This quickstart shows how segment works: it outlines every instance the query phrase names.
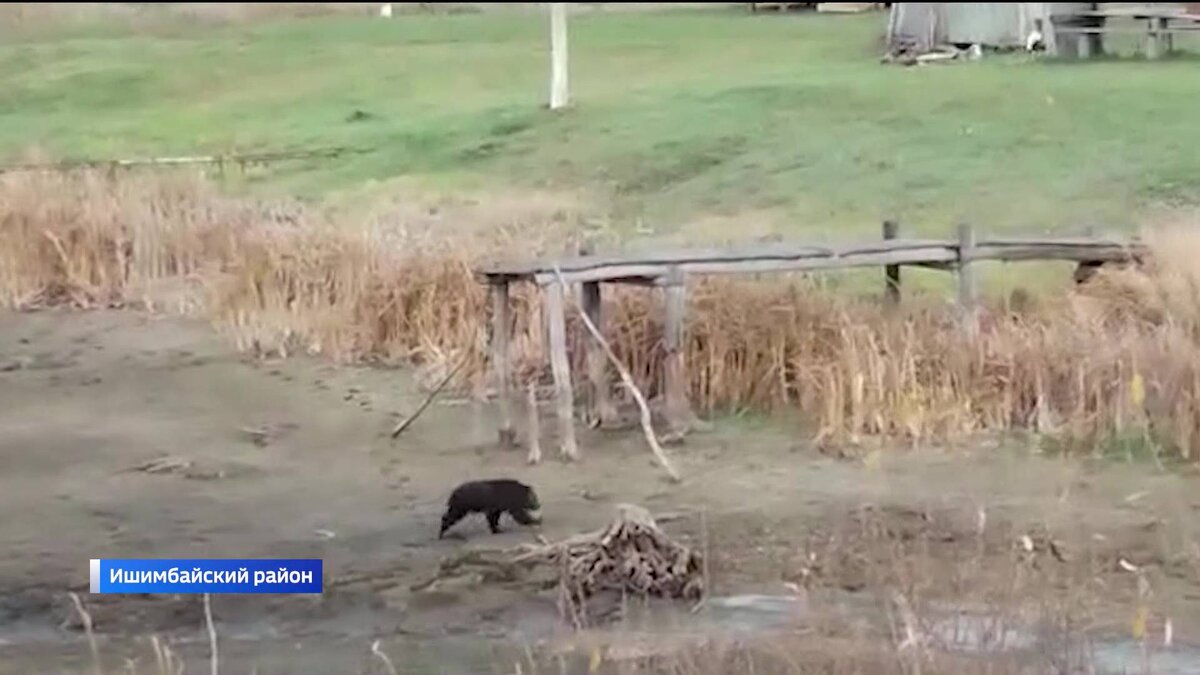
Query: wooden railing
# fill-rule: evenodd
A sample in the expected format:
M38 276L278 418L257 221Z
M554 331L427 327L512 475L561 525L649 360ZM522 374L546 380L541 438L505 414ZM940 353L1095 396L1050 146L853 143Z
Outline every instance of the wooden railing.
M892 304L900 300L901 266L918 266L954 272L958 277L958 301L966 331L976 331L977 285L973 265L983 261L1076 261L1078 282L1105 263L1139 262L1147 252L1137 240L1125 242L1094 237L978 238L973 227L961 225L955 239L901 239L896 222L883 223L883 240L833 246L789 244L722 249L692 249L605 255L584 255L555 260L492 262L475 270L480 280L490 286L493 299L492 334L492 368L500 399L502 444L514 443L509 347L512 327L508 288L514 282L534 282L545 292L545 312L563 455L577 455L574 426L574 395L567 352L564 307L564 284L581 284L581 308L597 327L602 327L600 283L620 283L664 287L665 297L665 405L671 424L685 425L692 417L686 397L687 378L682 349L687 277L695 275L720 274L753 274L841 269L872 266L885 268L884 298ZM587 364L592 405L601 418L612 412L606 358L594 340L588 340Z

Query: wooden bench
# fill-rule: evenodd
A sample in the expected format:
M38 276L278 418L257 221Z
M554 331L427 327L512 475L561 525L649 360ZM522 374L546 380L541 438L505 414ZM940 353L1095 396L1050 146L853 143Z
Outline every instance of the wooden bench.
M1149 9L1125 9L1082 11L1069 14L1056 14L1049 17L1050 31L1053 37L1049 42L1055 55L1062 53L1060 37L1069 35L1084 36L1095 36L1107 34L1143 34L1147 36L1146 58L1156 59L1173 49L1173 34L1200 31L1200 15ZM1072 25L1090 19L1099 19L1105 22L1111 19L1131 19L1144 22L1142 26L1094 26ZM1094 41L1087 39L1077 40L1077 57L1083 59L1090 58Z

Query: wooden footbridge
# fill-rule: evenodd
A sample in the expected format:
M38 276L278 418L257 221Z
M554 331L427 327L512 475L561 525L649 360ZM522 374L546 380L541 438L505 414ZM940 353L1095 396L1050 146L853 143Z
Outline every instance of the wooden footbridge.
M585 255L557 260L487 264L476 271L481 280L490 286L493 302L491 342L492 369L498 388L501 415L500 442L511 446L514 441L509 347L512 328L508 288L515 282L535 282L544 292L546 325L563 457L578 457L574 423L574 393L568 359L564 308L565 284L580 284L582 309L594 325L602 328L601 283L616 283L663 287L665 298L664 342L666 353L664 397L666 415L672 424L684 424L692 417L686 394L686 370L683 358L686 283L689 276L712 274L752 274L873 267L885 268L885 299L892 304L900 300L900 267L907 265L944 270L958 274L958 300L966 329L974 331L977 294L974 264L984 261L1074 261L1079 265L1076 277L1106 263L1140 262L1147 250L1137 240L1125 242L1092 237L978 238L972 226L959 225L956 239L898 239L898 226L892 221L883 223L883 240L833 246L782 244L746 248L681 250L620 255ZM613 416L606 356L595 340L589 340L586 360L592 411L601 421Z

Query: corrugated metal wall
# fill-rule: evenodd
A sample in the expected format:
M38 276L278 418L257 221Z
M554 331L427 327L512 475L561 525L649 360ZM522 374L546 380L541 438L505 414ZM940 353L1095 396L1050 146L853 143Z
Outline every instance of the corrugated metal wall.
M889 14L888 37L889 47L904 43L915 45L918 50L927 49L936 42L937 10L938 3L893 3Z
M1092 3L893 3L891 10L888 35L890 44L895 45L899 42L914 43L918 49L928 49L938 44L961 43L1014 47L1023 45L1026 37L1034 26L1034 19L1043 18L1051 13L1061 13L1089 7Z
M1024 35L1020 33L1020 3L939 3L941 14L939 25L943 27L938 36L943 42L991 45L1008 45L1023 44Z

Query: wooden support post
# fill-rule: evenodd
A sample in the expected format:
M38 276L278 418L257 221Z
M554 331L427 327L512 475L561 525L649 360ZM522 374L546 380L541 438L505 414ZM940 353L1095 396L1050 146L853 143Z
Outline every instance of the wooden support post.
M602 426L616 419L616 411L611 398L611 391L608 376L608 361L602 346L595 339L587 339L586 359L590 388L589 422ZM602 297L600 282L584 282L582 286L582 303L583 310L599 330L603 331Z
M1105 55L1104 38L1104 33L1095 33L1089 34L1088 39L1090 40L1089 49L1089 55L1092 57L1102 57ZM1103 28L1103 21L1096 27Z
M1076 33L1077 57L1082 60L1086 60L1091 57L1092 45L1092 39L1090 34L1084 33Z
M1056 57L1060 55L1060 36L1058 35L1056 26L1051 15L1047 15L1044 22L1043 39L1046 52L1050 57Z
M976 311L977 295L977 288L972 261L975 255L976 235L973 227L967 224L959 224L958 229L958 259L957 268L959 284L958 295L958 301L964 328L970 336L974 337L978 328Z
M541 462L540 429L539 413L536 392L536 383L532 380L527 384L526 395L527 429L528 444L527 463L533 465Z
M885 269L885 295L886 303L890 306L895 306L899 304L901 296L900 288L901 280L900 265L887 265ZM899 227L898 222L891 220L883 221L882 232L884 240L893 240L898 237Z
M1146 54L1148 59L1157 59L1160 55L1160 42L1159 24L1160 20L1156 18L1150 18L1148 21L1148 26Z
M564 290L561 284L552 281L542 286L544 295L550 356L555 388L556 410L560 431L560 455L567 460L576 460L579 456L574 424L573 399L574 395L567 351L564 306Z
M507 280L491 284L493 304L492 329L491 338L493 375L497 392L500 415L499 444L503 447L510 448L515 446L515 432L513 428L511 382L510 349L510 337L512 328L509 295L509 285Z
M665 304L664 343L666 354L664 367L666 416L673 432L682 432L691 425L691 412L687 394L688 382L685 364L684 327L686 304L686 288L684 275L679 267L672 267L668 273L665 286Z
M550 110L558 110L568 105L568 53L566 3L550 3L551 33L551 73Z

